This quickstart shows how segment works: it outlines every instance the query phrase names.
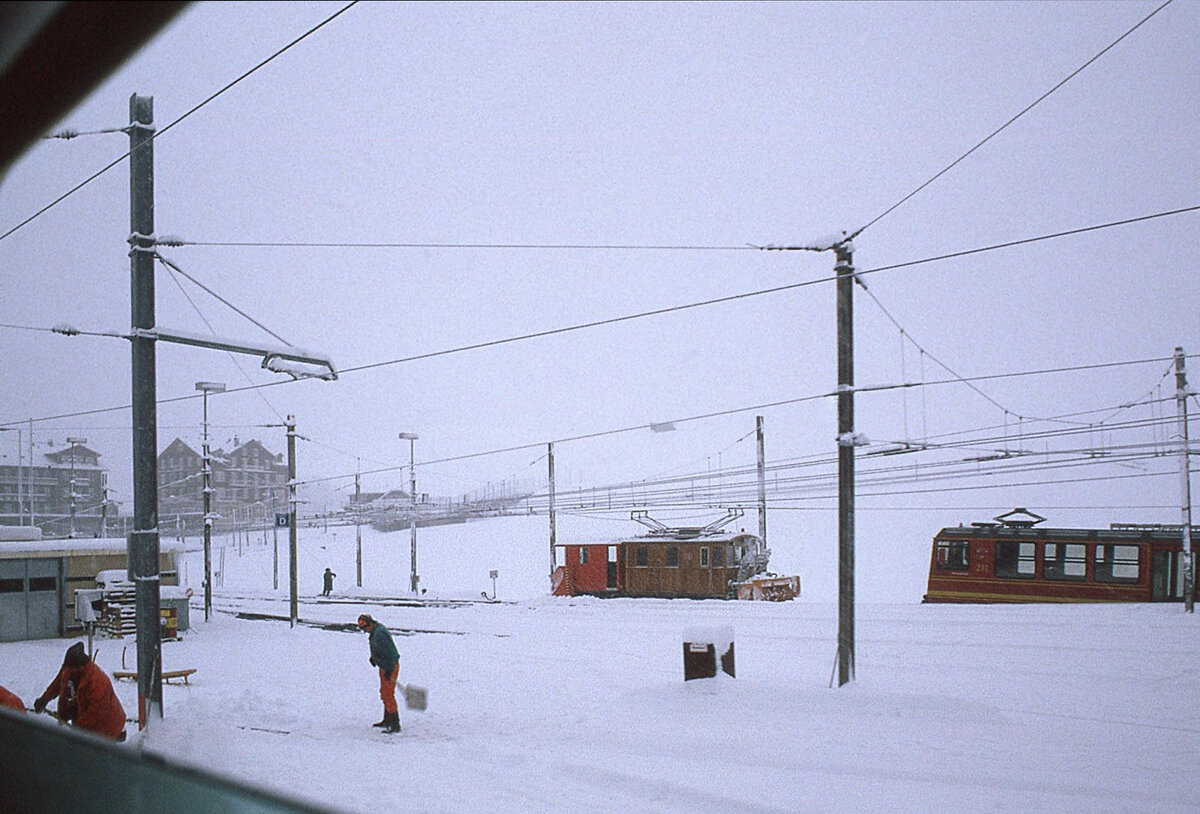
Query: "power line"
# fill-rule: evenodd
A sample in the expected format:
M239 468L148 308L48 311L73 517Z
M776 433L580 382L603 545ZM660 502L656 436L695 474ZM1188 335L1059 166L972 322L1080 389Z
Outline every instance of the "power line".
M734 245L677 245L633 244L500 243L378 242L257 241L193 241L180 239L158 242L163 245L186 247L191 246L249 248L316 248L411 249L465 249L488 250L566 250L599 251L751 251L759 248L750 244Z
M1087 68L1170 4L1173 0L1165 2L1059 82L962 155L883 212L853 233L849 238L852 239L901 206L969 156Z
M159 137L254 73L338 17L360 1L352 0L348 4L247 71L193 107L160 130L150 135L142 144L149 144ZM132 151L128 151L99 170L12 228L0 235L0 242L8 237L115 167L131 155Z
M738 294L547 330L352 367L339 371L340 375L491 347L656 316L802 288L837 280L830 276ZM858 276L909 267L1106 229L1200 210L1200 205L1188 207L972 249L858 271ZM1026 375L1083 370L1101 367L1127 365L1166 361L1156 358L1144 360L985 376L937 382L921 383L922 387L932 385ZM40 421L58 420L130 409L130 404L64 414L36 419ZM287 379L230 389L228 393L290 384L298 380ZM860 391L884 390L919 386L913 383L878 387L859 387ZM157 404L168 404L199 398L198 394L158 400ZM770 246L762 249L773 251L794 251L798 247ZM12 325L0 326L26 330L54 330ZM118 336L97 332L89 335Z

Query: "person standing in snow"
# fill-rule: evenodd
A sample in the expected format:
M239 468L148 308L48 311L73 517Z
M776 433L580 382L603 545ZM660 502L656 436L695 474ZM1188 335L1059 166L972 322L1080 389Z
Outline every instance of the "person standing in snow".
M337 576L331 569L327 567L324 572L323 579L324 581L323 596L329 596L332 590L334 578Z
M19 711L23 713L26 711L23 701L16 695L2 686L0 686L0 706L8 707Z
M43 712L51 699L58 697L56 716L61 720L115 740L125 740L126 715L109 678L87 655L82 642L77 642L68 649L61 669L44 692L33 704L35 712Z
M388 733L398 732L401 728L397 703L395 693L399 667L399 655L391 635L387 628L375 620L368 613L358 616L357 627L369 634L370 663L379 669L380 696L384 706L383 719L372 726L383 728Z

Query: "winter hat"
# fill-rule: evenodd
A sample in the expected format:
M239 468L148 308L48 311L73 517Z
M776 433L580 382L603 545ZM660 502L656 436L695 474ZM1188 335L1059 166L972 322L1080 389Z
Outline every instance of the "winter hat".
M374 619L368 614L363 614L358 617L357 624L358 627L365 630L374 624Z
M87 664L90 660L86 653L82 642L77 642L67 650L64 660L64 666L71 668L78 668Z

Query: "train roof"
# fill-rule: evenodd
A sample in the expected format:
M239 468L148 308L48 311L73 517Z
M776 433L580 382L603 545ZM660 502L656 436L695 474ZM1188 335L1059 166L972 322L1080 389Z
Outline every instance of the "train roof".
M1021 525L1008 525L1001 523L974 523L969 526L945 527L938 532L934 539L952 538L957 539L975 538L998 539L1002 538L1036 540L1041 539L1122 542L1153 540L1178 541L1182 538L1182 526L1174 526L1154 524L1113 524L1107 529L1063 528L1044 528ZM1192 536L1200 534L1200 527L1192 526Z
M558 543L555 547L564 547L568 545L612 545L658 543L694 543L698 544L729 543L748 539L759 540L758 535L746 531L733 532L722 531L698 534L695 529L671 529L670 533L656 532L630 537L622 537L604 541L592 541L573 543Z

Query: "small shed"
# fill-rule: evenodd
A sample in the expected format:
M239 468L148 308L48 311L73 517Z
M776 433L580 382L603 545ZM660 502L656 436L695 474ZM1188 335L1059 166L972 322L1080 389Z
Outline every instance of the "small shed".
M74 604L75 590L96 588L96 575L101 571L128 568L125 538L42 540L39 529L31 529L23 534L12 531L13 527L7 527L0 539L0 641L52 638L78 634L83 629L75 619ZM175 541L163 540L160 544L160 563L161 585L175 585L179 582L175 564L184 547Z

